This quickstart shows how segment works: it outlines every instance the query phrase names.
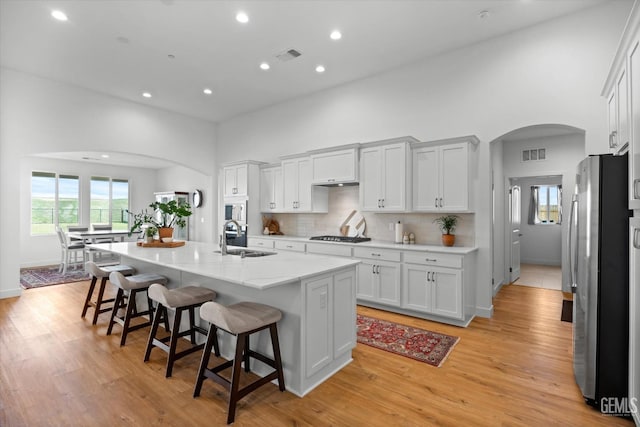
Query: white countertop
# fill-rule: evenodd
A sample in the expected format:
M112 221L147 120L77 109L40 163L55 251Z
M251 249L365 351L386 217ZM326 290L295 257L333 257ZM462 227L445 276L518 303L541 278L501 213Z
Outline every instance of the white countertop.
M410 244L397 244L392 242L371 240L372 241L358 243L344 242L331 242L319 240L312 240L308 237L301 237L285 235L249 235L248 238L262 238L303 242L310 243L316 243L332 245L346 245L356 247L371 247L387 249L391 249L415 251L422 251L457 254L467 254L476 251L478 247L449 247L434 245Z
M258 289L264 289L289 283L331 271L358 264L358 260L348 259L331 256L306 254L291 252L279 252L274 255L252 258L243 258L231 255L222 256L217 245L205 243L187 241L184 246L173 248L158 248L137 246L135 242L122 242L90 245L89 247L178 270Z

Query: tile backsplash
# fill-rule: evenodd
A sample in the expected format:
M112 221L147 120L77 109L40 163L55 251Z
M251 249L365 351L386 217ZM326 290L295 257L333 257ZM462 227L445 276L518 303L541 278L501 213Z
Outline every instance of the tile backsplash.
M286 235L309 237L317 235L339 235L340 226L353 209L358 210L359 194L359 187L355 186L329 187L329 213L321 214L308 214L288 213L272 214L273 218L279 222L281 231ZM389 228L389 224L394 224L401 220L404 231L414 233L417 244L441 245L441 232L433 220L445 213L384 213L362 212L366 223L365 235L375 240L393 242L395 237L395 230ZM455 246L473 246L475 242L474 214L457 214L460 218L455 232L456 236Z

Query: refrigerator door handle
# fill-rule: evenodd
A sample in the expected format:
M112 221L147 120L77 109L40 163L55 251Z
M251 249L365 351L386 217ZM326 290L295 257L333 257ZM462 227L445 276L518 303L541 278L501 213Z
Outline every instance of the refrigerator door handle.
M635 228L634 226L633 241L633 245L635 249L640 249L640 228Z
M576 264L573 256L572 256L574 248L573 247L573 227L576 209L576 206L578 202L577 195L574 195L571 202L570 214L570 218L568 227L567 240L567 249L569 266L571 289L572 293L576 293L577 285L575 278L576 274L575 271L575 266ZM576 229L577 227L577 217L576 219Z

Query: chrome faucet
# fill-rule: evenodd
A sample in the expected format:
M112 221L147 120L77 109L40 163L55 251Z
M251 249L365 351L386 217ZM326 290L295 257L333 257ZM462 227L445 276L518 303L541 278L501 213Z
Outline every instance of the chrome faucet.
M231 223L235 224L239 237L242 233L242 230L239 224L234 220L227 220L224 224L223 226L222 233L220 237L220 245L221 255L227 255L226 231L228 225Z

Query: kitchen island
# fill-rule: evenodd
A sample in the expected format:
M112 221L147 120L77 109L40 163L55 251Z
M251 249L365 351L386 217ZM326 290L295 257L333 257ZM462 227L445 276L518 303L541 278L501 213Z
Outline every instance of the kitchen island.
M140 247L134 242L89 245L91 248L120 255L122 263L133 266L141 272L151 272L169 277L169 289L194 284L212 289L217 292L216 302L227 305L242 301L252 301L270 305L282 311L283 316L278 326L281 353L287 390L299 396L303 396L350 362L352 349L356 346L356 266L360 261L321 255L309 255L283 252L259 257L221 256L217 245L187 241L184 246L172 248ZM269 334L264 331L251 336L251 347L272 356ZM229 334L218 332L221 354L228 359L233 357L235 346ZM252 371L265 375L270 369L260 362L252 360Z

